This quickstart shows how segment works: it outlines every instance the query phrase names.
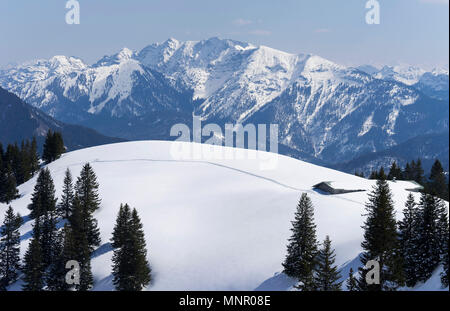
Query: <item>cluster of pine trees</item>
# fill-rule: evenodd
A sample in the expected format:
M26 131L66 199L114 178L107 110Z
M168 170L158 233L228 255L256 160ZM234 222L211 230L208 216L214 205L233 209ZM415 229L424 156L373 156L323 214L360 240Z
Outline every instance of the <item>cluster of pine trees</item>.
M5 150L0 142L0 202L9 204L10 202L18 197L17 186L31 179L40 169L38 148L36 138L30 140L23 140L19 148L19 143L9 144ZM59 158L65 151L64 142L61 133L48 130L43 149L42 158L47 164Z
M52 132L50 129L47 133L43 149L42 159L47 163L48 163L52 162L56 160L65 152L66 148L65 149L63 138L61 133L59 132Z
M369 195L369 199L366 205L366 219L363 226L364 232L364 238L361 246L364 251L360 257L363 266L355 278L355 272L351 268L346 284L348 291L392 291L404 286L412 287L429 279L434 271L442 264L444 270L440 277L443 287L448 287L448 249L449 229L448 214L445 203L439 198L429 193L422 193L419 204L414 201L414 197L410 192L403 212L404 216L401 221L396 222L394 205L392 194L386 179L379 179L373 190ZM326 291L341 290L339 271L334 264L334 253L328 236L324 242L322 248L318 251L318 243L316 238L313 207L311 201L306 194L302 194L293 223L292 234L287 249L287 256L283 265L285 274L300 281L296 288L306 291L321 290ZM366 264L374 259L380 264L380 284L368 284L366 278L367 274L371 268L365 268Z
M39 170L39 156L37 150L37 145L36 140L35 138L30 142L29 140L23 141L20 146L17 143L8 145L5 151L1 143L0 144L0 202L9 204L10 202L18 197L17 185L18 185L27 181Z
M337 291L341 290L341 285L338 281L341 277L339 272L335 264L335 252L331 245L331 239L327 236L321 247L317 241L316 232L316 226L314 222L314 208L310 199L306 193L303 193L298 203L294 221L292 223L292 235L289 240L287 248L287 256L283 264L285 274L298 280L297 289L304 291Z
M416 161L412 161L407 163L403 169L394 161L391 165L387 176L383 167L382 167L377 171L372 171L368 179L406 180L411 180L416 182L423 186L425 192L436 196L447 201L449 200L449 186L448 179L445 173L442 165L439 160L435 160L435 161L428 176L424 176L424 171L421 160L419 159ZM355 173L357 176L364 177L364 173Z
M22 279L24 283L23 290L30 291L48 290L53 291L65 291L70 290L87 291L93 287L94 281L91 270L91 257L101 242L97 221L93 215L100 208L99 185L96 175L91 165L87 163L83 167L77 180L74 184L71 172L66 169L61 200L58 205L55 195L55 187L49 170L45 168L40 171L33 193L31 203L28 207L30 211L30 218L34 220L32 237L24 257L23 265L20 265L19 249L20 237L19 229L22 224L22 218L9 207L1 230L0 249L0 290L5 290L7 286L17 281L19 276L19 272L23 273ZM146 258L147 253L144 234L141 221L136 210L130 210L129 205L121 206L113 234L112 245L114 249L113 264L114 283L117 289L131 291L140 290L150 282L150 275L151 271ZM69 284L66 279L67 270L66 263L73 260L77 261L80 268L79 284Z

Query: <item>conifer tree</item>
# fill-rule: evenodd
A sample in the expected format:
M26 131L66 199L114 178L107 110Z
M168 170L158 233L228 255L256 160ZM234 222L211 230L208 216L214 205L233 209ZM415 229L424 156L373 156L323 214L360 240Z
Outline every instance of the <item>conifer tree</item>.
M346 282L347 290L350 291L358 291L358 287L356 278L354 276L354 272L352 268L350 268L349 275L349 276Z
M305 192L303 193L298 204L294 220L292 223L292 235L289 240L289 243L287 247L287 256L283 264L285 274L299 280L299 289L307 291L316 289L316 286L314 278L314 269L316 265L317 248L316 229L314 222L314 212L312 202Z
M422 167L421 159L418 159L417 162L412 161L413 165L412 167L413 173L413 180L422 185L423 185L425 180L424 175L424 171Z
M41 291L44 286L44 268L40 243L41 234L40 233L40 219L38 216L35 220L33 231L33 237L30 242L28 248L24 257L24 266L22 270L24 274L23 281L24 279L24 284L22 288L25 291Z
M39 157L37 144L36 137L33 137L30 149L30 156L29 154L30 160L31 174L33 175L37 172L39 171Z
M418 233L419 215L413 195L410 193L405 204L405 208L403 211L403 219L398 223L399 233L399 240L402 258L403 260L403 268L406 285L412 287L418 282L417 269L420 264L418 257L418 252L417 243L419 232Z
M440 202L438 211L439 215L438 224L438 231L440 246L440 257L444 270L441 274L441 281L444 288L449 286L448 277L448 267L449 245L449 226L448 215L446 207L442 202Z
M8 204L19 197L16 181L13 171L10 165L6 163L6 167L0 177L1 181L0 180L0 184L2 184L2 193L0 193L1 197L0 198L0 202L4 202L4 203Z
M19 213L15 215L11 206L10 205L5 214L3 225L0 229L0 290L6 290L6 287L18 280L18 272L20 269L20 234L19 229L23 222Z
M70 228L66 237L66 241L65 252L73 257L71 259L78 261L80 265L80 284L75 286L76 289L80 291L86 291L93 287L93 280L90 263L93 246L89 244L89 224L90 220L85 217L91 217L89 213L86 214L77 195L75 195L73 202L71 217L69 218Z
M316 279L317 289L320 291L341 291L341 282L337 282L341 277L340 273L335 265L335 252L331 245L331 239L327 235L319 252L317 258Z
M61 133L57 132L52 132L50 129L47 133L43 149L43 153L42 157L45 162L48 163L52 162L59 158L64 151L65 151L63 139Z
M68 167L65 173L65 177L63 183L63 188L61 200L60 204L58 206L58 211L59 215L66 219L68 219L70 216L72 204L74 197L73 181L71 173L69 168Z
M32 196L31 203L27 208L31 211L30 216L31 218L35 218L45 214L49 211L55 211L56 207L55 189L52 177L50 172L48 168L45 168L40 171Z
M111 240L113 248L121 248L125 244L129 231L129 225L131 217L131 212L128 204L121 204L119 209L119 213L117 217Z
M381 167L378 173L377 178L378 179L386 180L387 178L387 176L386 175L383 167Z
M419 252L418 256L418 260L420 263L417 268L417 276L419 280L425 282L439 265L442 246L442 237L440 234L440 229L438 224L439 220L439 214L441 206L441 200L432 195L424 193L421 196L419 205L420 221L418 228L419 235L417 241L417 248Z
M448 201L449 197L449 191L448 186L446 182L446 176L445 176L443 168L439 160L436 160L433 165L431 169L430 178L430 180L428 184L428 191L433 194L433 193L437 195L439 197L443 199Z
M391 165L389 173L387 177L388 180L392 180L397 179L395 180L400 180L403 178L401 168L396 165L398 164L394 161Z
M65 291L69 290L70 286L66 282L65 278L67 271L65 267L67 261L71 260L74 257L68 256L69 243L68 240L70 238L68 225L66 224L62 230L58 234L54 244L54 259L51 263L48 269L46 276L46 282L48 290L53 291Z
M369 201L366 205L367 217L363 227L364 231L364 239L361 245L364 251L360 258L364 267L369 260L378 260L380 267L380 284L373 284L369 285L365 282L368 271L364 268L360 268L360 275L359 286L361 290L395 290L398 286L402 285L402 270L399 264L400 254L395 216L395 212L391 192L386 181L382 179L377 181L377 183L373 190L369 195Z
M113 257L113 282L117 290L128 291L141 291L151 280L151 271L146 256L147 252L145 238L142 223L135 208L130 214L128 205L121 206L113 234L112 244L115 249Z
M92 167L88 163L83 166L80 176L77 180L75 188L76 191L75 196L77 199L81 209L81 213L83 221L83 228L85 231L88 241L89 248L91 252L97 247L99 246L101 241L97 222L92 214L100 208L100 203L101 201L98 192L99 186L96 175Z
M414 180L412 168L411 169L410 163L407 163L403 172L403 179L408 180ZM415 167L415 165L414 161L411 163L413 163Z

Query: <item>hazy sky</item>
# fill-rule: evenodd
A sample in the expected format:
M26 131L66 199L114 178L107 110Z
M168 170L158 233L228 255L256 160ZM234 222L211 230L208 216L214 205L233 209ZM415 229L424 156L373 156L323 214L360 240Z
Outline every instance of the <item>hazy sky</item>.
M260 44L293 53L313 53L345 65L370 64L414 64L429 68L436 66L448 67L449 49L449 0L379 0L381 8L381 25L369 25L365 23L365 0L184 0L80 0L80 25L65 24L66 0L0 0L0 65L47 57L60 54L80 57L90 64L106 54L112 54L124 47L138 50L153 42L161 42L171 37L181 40L200 40L215 36Z

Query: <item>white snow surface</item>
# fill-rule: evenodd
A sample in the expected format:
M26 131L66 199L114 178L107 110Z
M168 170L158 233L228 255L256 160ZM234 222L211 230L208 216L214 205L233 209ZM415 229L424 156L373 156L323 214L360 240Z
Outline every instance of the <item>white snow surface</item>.
M337 195L326 195L312 189L313 185L323 181L330 181L353 188L370 190L375 182L287 157L256 151L244 151L250 155L261 155L279 160L274 170L260 170L260 160L249 157L239 160L204 160L191 157L178 160L171 155L172 146L193 147L193 143L156 141L138 141L100 146L76 151L65 154L58 160L48 165L60 198L65 169L69 167L76 178L83 164L90 162L97 174L100 185L101 207L95 214L101 231L102 245L93 255L92 266L95 282L95 290L112 290L111 263L112 252L109 243L120 204L124 202L137 209L143 221L153 279L147 290L254 290L278 271L282 271L281 264L286 254L286 246L298 200L302 192L308 193L314 203L318 237L321 241L329 234L336 250L338 266L353 261L362 251L360 245L363 235L364 205L367 200L367 191ZM37 176L19 187L21 197L11 203L14 210L24 216L26 221L20 230L22 235L21 254L25 253L31 234L32 222L26 217L29 213L28 207ZM414 188L410 182L390 182L399 219L408 193L407 188ZM238 150L219 146L207 146L221 152ZM6 204L0 204L0 221L3 221ZM20 281L11 286L10 290L20 290Z

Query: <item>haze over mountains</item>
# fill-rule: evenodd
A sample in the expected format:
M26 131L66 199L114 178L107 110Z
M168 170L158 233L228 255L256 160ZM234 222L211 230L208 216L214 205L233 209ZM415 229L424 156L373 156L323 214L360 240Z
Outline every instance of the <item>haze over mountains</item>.
M280 144L299 158L336 165L367 154L387 150L422 135L441 135L448 132L448 71L438 69L430 72L416 68L384 67L380 69L367 66L355 68L345 67L315 55L304 54L294 55L270 48L237 41L212 38L207 40L181 42L174 39L152 44L137 52L125 48L116 54L104 57L94 64L89 65L74 57L56 56L48 60L40 60L0 70L0 85L16 94L25 101L60 120L91 127L106 135L131 139L170 139L169 132L172 125L179 123L192 124L192 114L200 116L205 123L215 122L222 126L226 123L277 123L280 127ZM416 156L431 157L426 149Z
M13 143L36 137L39 147L42 147L46 135L48 130L57 131L62 133L65 141L65 145L69 151L94 146L124 141L122 139L112 138L103 135L91 129L82 126L63 123L54 119L38 109L31 106L25 103L15 95L1 88L0 89L0 142L5 144Z

